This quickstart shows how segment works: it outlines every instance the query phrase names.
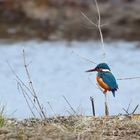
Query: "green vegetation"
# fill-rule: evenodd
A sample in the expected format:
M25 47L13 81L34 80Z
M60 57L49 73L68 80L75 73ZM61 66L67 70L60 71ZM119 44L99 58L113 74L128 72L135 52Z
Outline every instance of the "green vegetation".
M0 127L3 127L5 122L4 111L5 111L5 107L3 105L0 109Z

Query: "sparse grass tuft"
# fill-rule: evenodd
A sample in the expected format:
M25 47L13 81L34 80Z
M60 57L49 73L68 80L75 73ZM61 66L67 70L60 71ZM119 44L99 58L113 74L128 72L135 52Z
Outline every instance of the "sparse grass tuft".
M5 120L5 118L4 114L5 108L3 105L0 109L0 128L4 126Z
M119 139L124 140L129 140L133 139L138 140L140 139L140 121L139 117L135 117L135 115L131 115L127 116L128 115L120 116L112 116L102 117L80 116L60 116L43 120L41 119L33 119L34 123L34 125L32 125L32 119L26 119L21 121L15 120L4 120L8 123L5 123L5 127L1 129L0 134L0 140L5 140L5 139L9 140L12 138L19 140L31 139L32 140L47 140L45 139L52 140L91 140L93 139L100 140L104 139L109 140ZM12 121L12 125L8 124ZM140 116L140 114L137 114L137 116Z

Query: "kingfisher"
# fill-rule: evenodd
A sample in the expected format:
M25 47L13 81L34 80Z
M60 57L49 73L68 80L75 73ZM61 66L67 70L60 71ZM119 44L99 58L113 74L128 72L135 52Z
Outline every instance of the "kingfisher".
M97 76L96 78L97 82L102 89L104 89L103 92L105 94L108 92L106 91L110 91L112 92L114 97L115 97L115 91L117 91L118 87L118 85L114 76L111 72L111 70L109 66L105 63L101 63L99 64L93 69L88 70L85 72L92 72L97 71Z

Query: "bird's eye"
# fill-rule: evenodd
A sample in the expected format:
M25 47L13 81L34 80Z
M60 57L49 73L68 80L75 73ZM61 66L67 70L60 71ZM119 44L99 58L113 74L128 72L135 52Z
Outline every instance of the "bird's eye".
M99 70L99 67L96 67L96 70Z

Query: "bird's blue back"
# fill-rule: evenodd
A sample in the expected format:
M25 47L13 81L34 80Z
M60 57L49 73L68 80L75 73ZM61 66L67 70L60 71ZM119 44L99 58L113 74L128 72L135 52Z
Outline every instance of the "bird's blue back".
M115 97L115 92L118 88L118 85L114 76L111 72L98 72L98 76L100 76L102 78L103 82L107 84L112 92Z

